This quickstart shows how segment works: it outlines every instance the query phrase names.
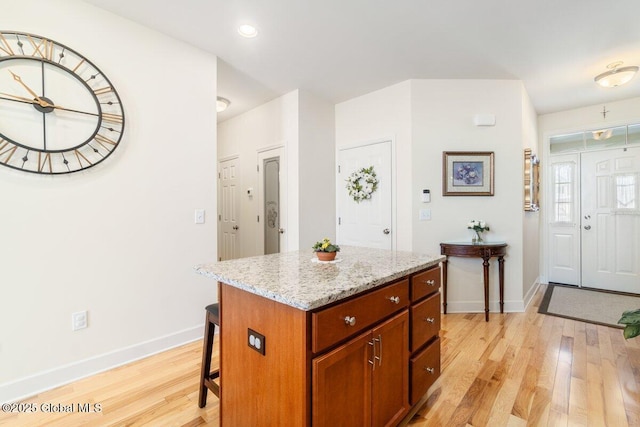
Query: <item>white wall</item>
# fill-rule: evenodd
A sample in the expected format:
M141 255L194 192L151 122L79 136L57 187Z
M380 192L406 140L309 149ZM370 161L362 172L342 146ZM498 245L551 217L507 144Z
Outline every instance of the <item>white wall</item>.
M540 271L540 261L541 251L540 246L541 216L540 212L523 212L523 294L526 306L533 297L537 288L536 283L539 283ZM526 90L522 86L522 149L530 148L534 154L540 158L540 150L538 145L537 126L537 116Z
M334 162L333 105L322 99L307 92L295 90L249 111L218 124L218 154L220 159L238 155L240 160L240 257L252 256L264 253L256 237L262 229L255 219L260 209L258 197L248 198L245 190L250 187L258 190L258 176L256 169L258 150L279 145L284 147L287 166L285 173L287 192L286 211L281 213L281 225L285 230L288 251L300 249L311 251L311 244L325 236L333 238L335 234Z
M240 167L240 233L240 257L259 255L265 251L258 245L257 234L262 232L261 224L257 223L256 217L260 209L257 195L250 199L246 194L246 188L253 187L256 194L258 189L258 174L256 170L258 150L281 145L285 147L285 154L287 166L287 177L298 176L298 91L296 90L242 114L218 124L218 158L223 159L230 156L238 155ZM297 249L298 235L297 179L288 179L288 192L287 211L283 213L281 225L286 229L288 251Z
M335 242L336 211L335 196L335 151L334 122L335 118L334 105L322 99L307 92L300 91L299 104L299 129L300 133L299 142L299 169L298 173L299 193L299 249L311 251L312 244L326 236Z
M389 136L395 143L397 249L439 254L441 241L470 240L471 235L466 225L470 219L484 219L492 228L486 237L491 240L508 242L509 247L505 265L505 311L519 311L524 309L523 294L523 149L524 139L535 142L535 114L520 81L466 80L410 80L336 105L336 149ZM442 197L442 156L444 151L495 151L495 197ZM479 259L451 258L449 265L449 311L483 311L482 263ZM491 272L491 310L498 310L498 270L495 258ZM474 114L494 113L498 120L495 127L478 127L473 124ZM432 221L418 221L420 208L432 209ZM423 189L431 189L431 204L421 204L419 197Z
M3 226L0 250L0 277L3 295L0 299L0 402L20 397L202 336L204 306L217 299L216 283L192 272L194 265L216 259L216 222L211 220L203 225L194 225L194 208L204 208L211 214L216 212L215 185L216 134L215 130L216 64L215 57L86 4L70 0L4 2L2 9L3 27L42 35L67 45L86 55L109 77L122 98L127 122L121 145L107 161L83 172L62 176L33 175L0 166L0 222ZM88 310L89 328L71 332L71 312Z
M523 154L522 150L523 120L522 83L518 81L484 80L412 80L412 154L413 168L412 181L404 184L412 188L411 216L413 223L413 251L440 254L439 243L445 241L470 241L472 232L465 227L471 219L485 220L492 229L484 237L492 241L506 241L509 245L505 263L505 311L518 311L523 309L523 222ZM495 196L442 196L442 159L444 151L493 151L495 155ZM448 311L472 312L484 310L482 260L451 257L448 266ZM498 310L498 262L493 258L491 266L490 310ZM479 128L472 123L475 114L496 114L496 126ZM418 221L418 213L421 208L431 209L432 221ZM431 203L425 205L419 201L420 192L426 188L431 190Z
M412 250L412 217L410 207L412 199L411 181L412 177L411 146L412 142L411 127L411 81L406 81L338 104L335 108L335 122L336 150L374 141L385 140L392 140L394 153L392 179L398 184L393 187L396 192L393 199L394 224L393 228L394 248L398 250Z

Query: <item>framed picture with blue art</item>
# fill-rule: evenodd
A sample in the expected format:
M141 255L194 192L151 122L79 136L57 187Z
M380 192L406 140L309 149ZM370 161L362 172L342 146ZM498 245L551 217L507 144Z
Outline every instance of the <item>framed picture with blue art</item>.
M443 152L443 196L494 196L494 152L450 152Z

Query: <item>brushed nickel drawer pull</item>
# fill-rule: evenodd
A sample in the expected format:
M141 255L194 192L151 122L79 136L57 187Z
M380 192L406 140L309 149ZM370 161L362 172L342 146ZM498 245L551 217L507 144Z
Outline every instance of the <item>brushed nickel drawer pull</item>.
M389 298L391 302L394 302L395 304L399 304L400 300L401 299L397 296L393 296Z
M424 280L422 281L423 283L428 285L430 286L434 286L435 284L435 280L431 279L429 280Z
M374 340L370 341L369 340L368 345L369 345L373 347L373 359L368 361L372 366L373 364L373 368L375 371L375 357L376 359L375 352L375 345Z
M428 323L433 323L435 322L435 318L431 317L425 317L423 320Z
M353 326L356 324L356 318L352 316L346 316L344 319L346 325Z
M428 367L425 366L424 368L424 372L425 371L431 374L434 374L435 370L434 368Z

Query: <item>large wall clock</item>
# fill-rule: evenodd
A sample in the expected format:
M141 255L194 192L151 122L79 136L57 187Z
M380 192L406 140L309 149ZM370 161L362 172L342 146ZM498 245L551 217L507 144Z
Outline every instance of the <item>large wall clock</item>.
M38 35L9 31L0 31L0 165L23 171L42 174L63 174L80 171L96 165L106 159L117 147L123 135L125 121L124 112L119 95L107 77L90 61L79 53L62 44Z

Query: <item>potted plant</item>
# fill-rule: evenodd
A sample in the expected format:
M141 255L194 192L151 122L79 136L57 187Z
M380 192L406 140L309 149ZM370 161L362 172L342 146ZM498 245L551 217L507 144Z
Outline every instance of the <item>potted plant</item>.
M319 261L331 261L335 259L336 255L340 250L339 246L332 243L327 237L322 240L315 243L312 247Z
M624 324L625 326L623 333L624 338L627 339L635 337L640 335L640 309L636 310L632 310L624 312L621 318L618 322L620 324Z

